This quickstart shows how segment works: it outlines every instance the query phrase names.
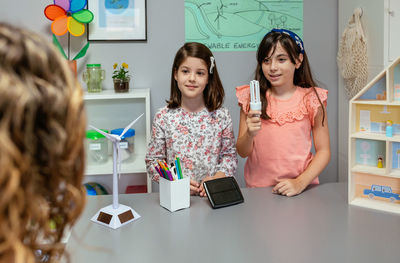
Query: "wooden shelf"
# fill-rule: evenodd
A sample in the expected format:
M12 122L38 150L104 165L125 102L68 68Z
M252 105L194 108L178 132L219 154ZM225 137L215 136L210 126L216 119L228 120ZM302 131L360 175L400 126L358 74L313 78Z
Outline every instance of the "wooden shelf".
M356 132L351 134L351 138L365 139L378 140L382 141L386 141L388 137L387 137L383 134L378 133L364 132Z
M394 169L390 172L389 176L391 177L395 177L400 179L400 169Z
M389 102L386 100L354 100L354 103L368 105L389 105Z
M376 140L383 141L396 142L400 142L400 135L395 135L392 137L388 137L384 134L379 133L363 132L356 132L351 134L351 138L366 139Z
M365 189L370 189L373 185L389 187L397 195L400 191L400 169L393 169L393 151L398 148L398 144L400 141L400 134L394 132L394 137L387 137L386 133L370 132L354 132L361 126L370 126L375 125L373 130L381 130L380 126L388 120L392 120L394 124L399 125L400 121L400 101L394 101L394 85L399 83L400 76L395 76L394 68L400 66L400 58L398 58L365 86L350 102L349 127L350 127L349 138L349 164L353 164L357 163L357 158L362 158L361 154L368 154L369 158L376 158L381 155L384 159L383 164L388 167L380 168L374 166L374 161L369 160L367 165L363 165L357 164L349 168L349 204L394 213L400 213L400 202L396 201L392 203L384 200L364 198L360 191L360 184ZM370 98L381 97L384 93L386 100L374 100ZM358 143L358 139L364 144L365 148ZM384 190L376 190L380 195ZM362 115L360 111L364 111Z
M376 175L385 176L385 168L380 168L371 166L363 165L356 165L350 169L352 170L350 171L355 172L364 173Z
M84 100L105 100L122 99L143 98L145 98L149 96L149 89L133 89L128 92L124 93L117 93L113 90L103 90L102 92L96 93L91 93L85 92L84 95Z
M394 213L400 214L400 207L399 203L391 203L388 201L372 200L374 199L363 198L359 197L361 198L356 198L350 201L350 205L355 205L361 207L367 208L384 211Z
M354 100L354 103L358 104L371 105L379 105L396 106L400 106L400 102L398 101L394 101L390 102L386 100Z

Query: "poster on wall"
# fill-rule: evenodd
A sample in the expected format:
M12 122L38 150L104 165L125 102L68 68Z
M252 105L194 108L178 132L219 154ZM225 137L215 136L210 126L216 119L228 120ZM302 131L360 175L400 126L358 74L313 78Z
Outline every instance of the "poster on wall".
M286 0L278 1L264 0L185 0L185 42L199 42L204 44L209 47L212 51L253 51L257 50L259 43L266 33L275 28L282 28L290 30L294 32L302 38L303 36L303 0L294 1Z
M94 13L94 18L92 22L88 27L88 41L98 40L146 40L147 35L146 32L146 0L88 0L88 8Z

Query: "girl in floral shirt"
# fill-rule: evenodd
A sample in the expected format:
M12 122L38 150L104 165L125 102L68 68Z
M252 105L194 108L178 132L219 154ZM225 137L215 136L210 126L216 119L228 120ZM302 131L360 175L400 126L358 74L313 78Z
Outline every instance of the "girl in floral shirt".
M155 115L152 127L152 136L148 148L145 160L149 176L155 181L159 181L159 175L154 168L158 160L165 160L169 164L173 162L176 156L180 157L183 175L191 177L190 186L191 194L205 196L204 188L202 183L205 181L235 174L237 166L237 159L234 136L231 118L227 109L222 106L224 95L223 87L218 74L213 55L207 47L199 43L187 43L178 50L174 60L171 79L171 94L166 106L158 110Z

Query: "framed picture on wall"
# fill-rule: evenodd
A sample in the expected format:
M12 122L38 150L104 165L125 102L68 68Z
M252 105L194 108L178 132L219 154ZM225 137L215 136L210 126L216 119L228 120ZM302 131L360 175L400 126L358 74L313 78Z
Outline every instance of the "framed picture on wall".
M87 36L89 41L122 41L126 40L131 41L142 41L147 40L146 9L146 0L88 0L88 8L94 15L94 19L88 26L88 34Z

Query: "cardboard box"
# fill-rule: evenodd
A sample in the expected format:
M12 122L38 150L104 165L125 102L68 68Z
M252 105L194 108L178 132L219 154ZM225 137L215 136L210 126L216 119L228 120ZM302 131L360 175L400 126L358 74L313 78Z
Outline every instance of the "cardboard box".
M190 207L190 181L189 177L184 177L183 179L172 181L167 180L160 176L159 183L160 201L160 205L165 208L172 212Z

